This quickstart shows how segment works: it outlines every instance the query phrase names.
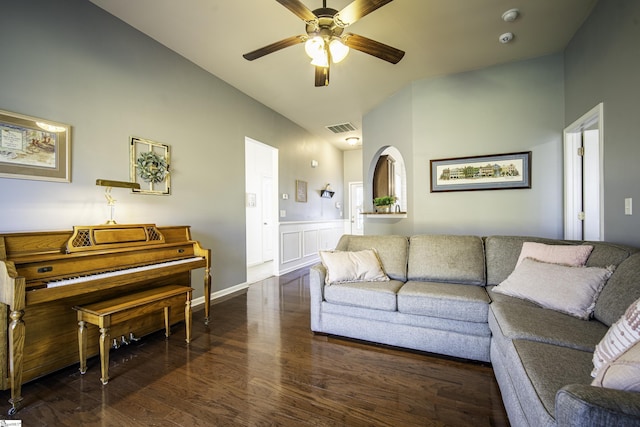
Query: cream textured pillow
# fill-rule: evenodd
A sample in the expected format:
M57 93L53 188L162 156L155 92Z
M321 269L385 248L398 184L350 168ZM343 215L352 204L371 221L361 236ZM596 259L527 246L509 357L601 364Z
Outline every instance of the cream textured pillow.
M585 266L587 260L593 249L592 245L550 245L534 242L524 242L521 251L519 258L516 265L518 265L526 258L531 258L542 262L566 265L571 266Z
M576 267L540 262L530 258L525 258L504 281L494 288L495 292L531 301L543 307L562 312L585 320L589 319L595 307L596 299L613 271L613 267L606 268L590 267Z
M599 370L595 379L593 381L591 385L627 391L640 391L640 343L636 343L613 362L609 363Z
M320 258L327 271L325 282L327 284L345 282L368 281L390 281L389 277L385 274L377 253L374 248L358 251L320 251Z
M606 366L614 362L629 349L640 341L640 298L628 307L623 316L611 326L605 335L596 347L593 357L594 368L591 374L595 379L599 374L600 370L605 369Z

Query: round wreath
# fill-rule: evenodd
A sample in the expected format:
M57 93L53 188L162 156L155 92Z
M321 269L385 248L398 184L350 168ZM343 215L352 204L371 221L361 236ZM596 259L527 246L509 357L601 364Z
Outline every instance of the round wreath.
M141 153L136 160L139 175L145 182L159 183L163 181L168 173L168 165L165 158L153 152L149 151L150 152Z

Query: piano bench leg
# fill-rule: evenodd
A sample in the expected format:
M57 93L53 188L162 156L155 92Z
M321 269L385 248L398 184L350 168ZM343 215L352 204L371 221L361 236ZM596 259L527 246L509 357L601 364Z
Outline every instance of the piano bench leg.
M87 370L87 362L86 364L87 356L87 331L86 322L81 319L78 323L78 333L79 353L80 365L79 370L81 374L85 374Z
M110 337L110 329L105 327L106 328L100 328L100 348L101 370L101 381L103 385L107 384L109 380L108 372L109 366L109 355L110 347L109 349Z
M190 343L191 339L191 332L192 316L191 299L189 296L185 304L185 328L186 338L185 340L187 344Z
M165 336L167 339L170 335L170 307L165 305L164 309L164 313L165 331Z

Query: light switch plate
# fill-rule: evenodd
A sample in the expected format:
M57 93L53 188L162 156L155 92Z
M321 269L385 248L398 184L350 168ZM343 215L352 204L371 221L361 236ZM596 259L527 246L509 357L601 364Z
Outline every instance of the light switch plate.
M632 215L632 198L625 198L625 215Z

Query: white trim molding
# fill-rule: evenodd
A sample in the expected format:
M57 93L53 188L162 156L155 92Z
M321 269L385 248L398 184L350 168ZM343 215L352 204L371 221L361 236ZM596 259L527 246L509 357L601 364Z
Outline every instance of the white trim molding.
M278 276L300 268L312 265L320 261L318 253L321 250L329 250L334 249L338 241L345 231L345 220L306 221L281 222L279 225L280 247L280 262L278 266Z

